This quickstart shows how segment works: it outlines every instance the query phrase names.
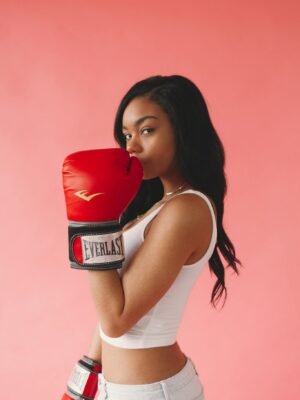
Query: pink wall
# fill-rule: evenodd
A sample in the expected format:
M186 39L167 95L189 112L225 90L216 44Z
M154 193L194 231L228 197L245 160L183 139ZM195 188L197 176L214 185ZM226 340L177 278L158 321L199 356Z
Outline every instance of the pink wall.
M67 225L61 181L61 164L65 154L82 149L113 147L112 128L116 108L125 91L136 81L154 74L182 74L192 79L203 92L216 128L225 146L227 159L228 194L226 198L224 225L245 267L239 277L227 273L228 301L221 313L209 307L209 299L215 280L207 268L193 290L178 339L181 349L193 357L205 386L207 400L277 400L298 398L299 352L299 226L299 127L296 111L299 107L299 2L291 0L281 1L175 1L162 4L157 0L146 3L139 1L23 1L2 1L0 6L0 105L1 220L2 224L1 345L1 396L6 399L60 399L74 362L87 351L96 323L95 313L88 289L87 273L69 269L67 249Z

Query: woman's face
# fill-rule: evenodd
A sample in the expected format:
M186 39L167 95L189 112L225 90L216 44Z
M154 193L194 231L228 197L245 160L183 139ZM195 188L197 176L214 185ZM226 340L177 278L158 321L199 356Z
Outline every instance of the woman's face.
M131 155L137 157L142 163L144 174L142 178L146 180L158 177L167 179L177 173L177 169L175 155L175 141L172 126L168 116L160 106L145 97L136 97L127 106L123 114L123 131L126 141L126 148Z

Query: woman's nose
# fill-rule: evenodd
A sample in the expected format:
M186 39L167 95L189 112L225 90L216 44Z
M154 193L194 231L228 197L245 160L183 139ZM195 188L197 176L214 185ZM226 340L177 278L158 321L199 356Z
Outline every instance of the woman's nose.
M131 154L133 153L137 153L141 152L142 148L138 138L136 136L132 136L132 137L128 143L127 141L127 145L126 147L127 151Z

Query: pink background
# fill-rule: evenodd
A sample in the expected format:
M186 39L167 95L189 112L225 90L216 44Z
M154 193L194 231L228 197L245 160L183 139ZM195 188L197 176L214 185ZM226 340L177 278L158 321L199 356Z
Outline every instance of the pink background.
M61 163L66 154L83 149L116 147L112 135L113 120L121 97L134 82L155 74L182 74L193 80L205 95L213 122L226 148L228 188L225 204L224 226L245 267L239 277L227 271L228 301L221 313L210 306L209 301L215 278L206 268L192 292L178 338L182 350L193 358L206 388L206 400L278 400L299 398L299 204L299 69L299 1L185 1L159 2L123 1L1 1L0 8L0 133L2 253L1 296L1 397L7 399L60 399L65 389L68 376L76 360L87 352L96 323L95 311L89 293L86 272L69 269L67 248L67 222L61 180Z

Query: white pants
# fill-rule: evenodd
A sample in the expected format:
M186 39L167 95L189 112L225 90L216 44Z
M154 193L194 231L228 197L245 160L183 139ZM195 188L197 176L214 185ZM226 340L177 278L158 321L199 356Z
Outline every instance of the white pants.
M134 385L122 384L118 384L106 381L105 377L99 373L98 390L95 400L205 400L204 393L204 389L195 366L190 357L187 357L187 362L181 371L174 375L164 380L148 384L140 384Z

